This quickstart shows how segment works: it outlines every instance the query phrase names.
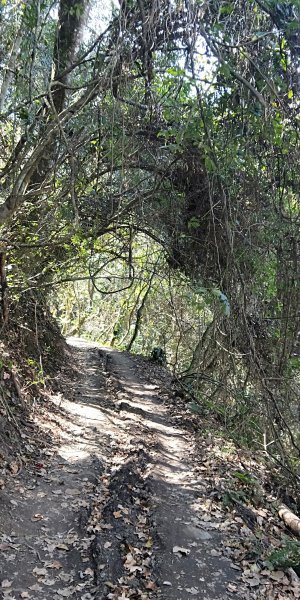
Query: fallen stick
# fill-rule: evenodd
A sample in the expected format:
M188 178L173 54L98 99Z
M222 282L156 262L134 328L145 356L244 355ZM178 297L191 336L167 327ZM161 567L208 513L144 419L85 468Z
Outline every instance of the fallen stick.
M289 509L284 505L281 505L278 510L279 517L282 519L286 526L287 525L296 535L300 536L300 518L299 518Z

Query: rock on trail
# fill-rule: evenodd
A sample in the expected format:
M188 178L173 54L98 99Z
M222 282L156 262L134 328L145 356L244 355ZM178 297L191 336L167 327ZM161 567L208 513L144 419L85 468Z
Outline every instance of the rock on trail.
M43 425L46 432L53 430L59 438L54 451L43 452L32 470L15 478L0 495L0 584L3 599L30 598L37 600L59 600L66 598L89 600L109 599L113 600L142 599L189 600L194 597L203 600L218 600L230 598L244 598L248 597L236 581L237 572L229 560L221 556L220 547L225 535L221 526L222 515L212 518L208 511L209 499L205 482L193 474L195 443L193 432L181 426L160 397L160 389L148 380L139 366L139 359L118 351L97 347L74 337L70 342L77 354L80 374L69 397L59 396L53 400L54 417Z

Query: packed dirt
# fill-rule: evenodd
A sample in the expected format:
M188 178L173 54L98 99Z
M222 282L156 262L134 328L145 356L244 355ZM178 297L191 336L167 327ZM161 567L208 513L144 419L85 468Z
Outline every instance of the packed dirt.
M54 441L41 449L40 457L31 468L18 473L0 493L0 580L3 599L31 598L37 600L60 600L66 598L89 600L109 599L113 600L142 599L189 600L193 597L203 600L224 600L230 598L297 598L297 582L291 583L285 574L276 582L280 587L280 596L274 588L274 580L266 569L261 575L247 563L245 538L253 536L250 523L245 526L245 514L229 517L212 492L210 467L206 463L211 440L203 442L195 433L192 419L185 421L184 416L172 404L172 395L151 379L141 358L73 338L69 342L74 349L78 373L74 381L67 380L52 400L52 412L47 408L48 418L39 423L47 439L51 435ZM239 545L242 549L243 567Z

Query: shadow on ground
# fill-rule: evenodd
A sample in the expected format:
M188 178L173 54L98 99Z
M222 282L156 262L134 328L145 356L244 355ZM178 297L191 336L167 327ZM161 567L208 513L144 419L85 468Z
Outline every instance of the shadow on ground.
M238 573L220 551L226 535L222 530L223 516L211 517L208 507L209 492L205 481L193 476L194 442L193 433L175 425L171 416L159 396L159 390L139 373L138 364L129 355L91 345L81 340L71 339L81 374L76 381L70 382L72 389L69 398L58 396L53 399L54 408L59 408L55 423L59 431L60 440L56 453L36 465L36 472L21 475L1 498L2 513L7 512L2 524L0 544L0 571L4 596L8 600L18 597L53 600L70 597L85 600L111 598L151 598L186 600L192 597L210 600L219 600L232 597L227 586L236 586ZM248 598L247 591L237 587L235 597ZM44 424L45 435L50 435L53 422Z

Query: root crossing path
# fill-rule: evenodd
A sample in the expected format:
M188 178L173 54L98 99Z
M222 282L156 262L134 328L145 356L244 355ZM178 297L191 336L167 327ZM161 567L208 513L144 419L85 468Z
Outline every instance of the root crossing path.
M44 459L37 463L35 476L23 475L14 480L14 490L8 488L2 498L3 503L9 503L9 511L1 521L1 558L0 571L3 599L30 598L37 600L59 600L66 598L89 600L119 600L142 599L189 600L194 597L203 600L217 600L233 598L247 598L247 593L239 587L235 566L221 554L220 548L226 541L220 523L222 515L213 524L208 512L209 498L204 481L193 473L196 449L193 432L183 427L161 398L161 390L146 375L139 359L117 351L93 346L82 340L73 338L69 341L77 355L80 375L69 399L59 395L54 402L55 426L61 428L56 452L46 452ZM53 423L47 426L50 431Z

